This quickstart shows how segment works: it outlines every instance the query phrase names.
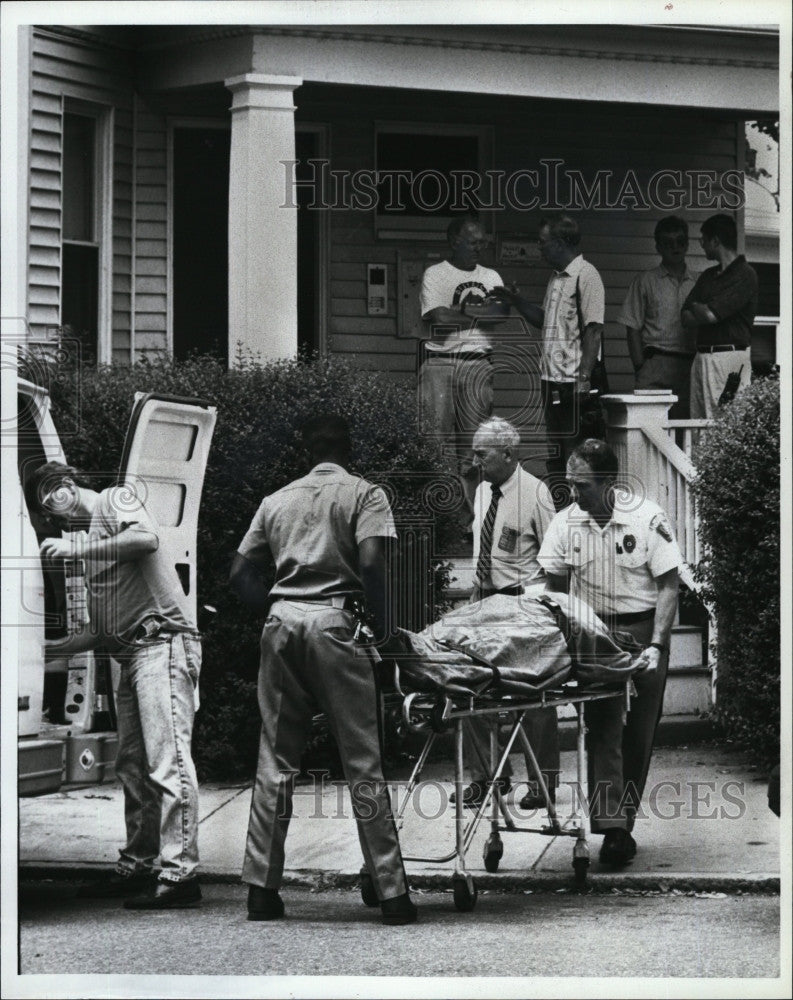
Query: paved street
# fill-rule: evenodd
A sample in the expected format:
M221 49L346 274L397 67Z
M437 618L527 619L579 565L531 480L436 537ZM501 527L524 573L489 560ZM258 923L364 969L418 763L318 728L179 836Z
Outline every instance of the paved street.
M285 889L288 920L261 925L245 921L245 889L239 885L205 884L202 909L153 914L130 913L114 901L89 902L75 898L75 882L24 882L20 906L21 973L58 974L55 982L65 986L69 975L210 975L259 976L344 975L367 976L612 976L733 978L776 977L779 971L779 897L771 895L613 893L579 895L573 892L481 893L473 913L456 912L449 892L419 892L420 924L389 929L379 923L379 911L364 908L357 891ZM107 990L107 979L93 980ZM92 995L89 983L81 995Z

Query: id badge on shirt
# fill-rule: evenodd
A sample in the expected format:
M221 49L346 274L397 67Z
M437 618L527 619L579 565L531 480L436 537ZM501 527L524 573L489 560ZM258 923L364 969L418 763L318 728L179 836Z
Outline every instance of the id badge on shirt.
M498 550L509 553L514 553L517 547L518 531L505 525L502 529L498 544Z

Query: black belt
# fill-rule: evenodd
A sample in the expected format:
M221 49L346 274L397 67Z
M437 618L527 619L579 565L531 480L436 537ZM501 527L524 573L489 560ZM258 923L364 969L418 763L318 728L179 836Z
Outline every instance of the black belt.
M501 594L509 596L522 596L524 593L524 588L519 585L514 585L506 587L494 589L492 588L479 588L479 592L482 598L492 596L496 594Z
M713 346L700 347L696 348L698 353L704 353L708 354L713 353L731 351L741 351L746 350L749 348L733 345L711 345Z
M349 595L340 595L325 597L311 597L291 595L279 595L272 598L272 603L282 600L293 602L314 604L331 607L347 611L351 611L355 610L356 603L362 600L361 596Z
M649 359L656 355L680 358L691 360L696 355L693 353L661 349L654 347L646 347L643 353L645 358Z
M443 353L432 352L427 354L427 360L438 358L445 360L465 361L484 360L492 363L492 358L490 354L486 354L475 352Z

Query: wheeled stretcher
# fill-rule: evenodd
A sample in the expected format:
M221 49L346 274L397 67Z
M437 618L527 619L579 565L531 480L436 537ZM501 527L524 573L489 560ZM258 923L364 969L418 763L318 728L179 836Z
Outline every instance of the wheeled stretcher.
M586 836L587 809L583 794L586 778L584 706L589 702L617 698L627 714L633 689L631 678L639 649L630 636L610 632L588 607L564 595L544 595L539 599L498 596L450 614L422 634L405 633L410 652L395 664L393 682L384 700L400 711L404 727L427 735L395 817L398 829L403 826L407 804L420 780L438 734L454 729L455 847L446 854L431 857L404 855L404 860L440 864L455 860L452 882L455 907L463 912L474 908L477 896L475 881L466 867L466 856L481 821L489 816L490 832L482 851L487 872L497 871L504 852L502 833L535 833L549 837L564 836L574 838L572 866L576 883L586 883L590 852ZM576 754L577 784L570 816L562 821L522 723L528 711L574 705L577 723ZM498 784L511 751L522 747L530 765L529 780L535 783L545 801L548 822L538 825L517 825L505 803ZM464 735L468 739L488 784L485 798L475 810L464 806ZM491 721L489 746L483 746L471 721L477 717ZM363 902L376 904L374 889L365 870L361 872ZM502 743L498 732L505 723L508 727Z

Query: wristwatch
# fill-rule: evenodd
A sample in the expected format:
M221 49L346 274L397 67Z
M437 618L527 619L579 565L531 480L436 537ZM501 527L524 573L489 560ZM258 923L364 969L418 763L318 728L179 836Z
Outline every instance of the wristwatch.
M664 644L654 641L649 644L649 646L657 648L662 654L669 648Z

